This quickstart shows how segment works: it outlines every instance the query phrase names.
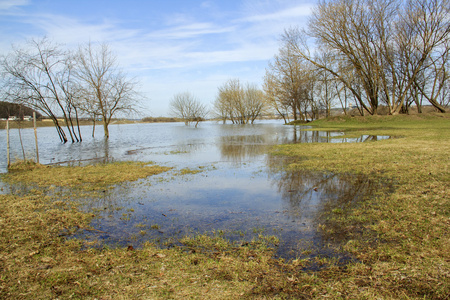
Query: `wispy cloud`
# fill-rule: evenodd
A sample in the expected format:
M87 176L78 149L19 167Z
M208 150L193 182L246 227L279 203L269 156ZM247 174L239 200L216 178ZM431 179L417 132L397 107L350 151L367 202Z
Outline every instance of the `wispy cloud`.
M58 15L43 14L32 16L26 21L40 28L44 34L59 42L71 45L86 42L90 40L95 41L109 41L124 40L136 37L141 33L141 29L129 29L121 28L119 24L110 21L106 19L96 23L86 23L74 18Z
M106 42L117 55L120 62L126 70L143 79L146 90L156 92L148 97L155 100L168 98L163 93L175 92L173 85L177 86L176 91L182 91L187 88L202 90L200 97L209 99L214 98L214 91L219 83L231 77L242 76L253 79L262 78L267 61L276 53L278 46L278 38L285 28L302 21L311 11L312 4L298 4L297 0L275 1L266 1L250 0L247 8L236 2L234 6L221 10L218 3L207 0L200 4L200 8L212 13L203 15L190 11L165 11L161 13L161 19L156 26L145 22L128 22L127 20L105 15L95 19L69 13L65 14L50 11L43 13L27 9L28 0L0 0L0 11L16 11L15 23L28 29L20 32L21 36L36 37L48 36L56 42L65 44L69 47L75 48L79 43L94 42ZM5 37L0 43L0 52L3 44L10 40L19 42L12 34L2 33L0 37Z
M30 1L26 0L0 0L0 12L10 10L16 7L28 5Z
M313 6L312 4L303 4L291 7L278 11L266 13L251 15L239 19L236 21L243 22L257 22L276 21L280 21L284 23L288 21L294 20L300 18L305 17L311 14L311 10Z
M236 26L219 26L213 23L209 22L195 22L191 23L187 23L179 26L171 27L161 30L152 32L146 35L149 38L178 39L186 39L193 38L206 35L226 33L226 32L230 32L236 29Z

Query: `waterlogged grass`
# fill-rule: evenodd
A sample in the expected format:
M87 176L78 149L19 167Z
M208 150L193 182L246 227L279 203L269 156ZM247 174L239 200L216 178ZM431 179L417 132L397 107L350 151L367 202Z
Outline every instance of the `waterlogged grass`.
M5 180L10 183L21 183L33 184L41 187L48 186L53 186L73 188L88 190L97 190L123 182L129 181L133 181L153 175L156 175L170 170L172 168L155 165L148 162L121 162L101 164L89 165L81 167L61 166L44 166L27 161L25 162L19 162L11 166Z
M272 259L273 249L278 240L261 232L258 238L249 243L237 245L222 238L222 232L196 235L183 239L184 246L161 250L148 242L139 251L130 247L111 249L88 248L83 240L65 240L65 234L88 228L93 215L89 213L82 213L69 201L55 198L32 188L26 195L0 195L0 298L5 299L282 299L447 299L450 294L450 201L449 181L450 118L438 116L391 117L345 118L311 123L322 127L346 132L357 131L361 133L396 136L401 138L368 143L350 144L303 144L275 147L272 154L291 156L289 168L365 174L385 184L391 191L380 190L374 198L365 200L355 207L335 209L329 212L327 221L319 225L325 236L332 239L335 234L347 236L342 250L353 253L357 260L344 266L333 260L321 257L307 260L297 259L290 262ZM117 178L109 173L127 173L126 168L138 172L151 167L146 164L125 163L114 166L100 166L67 168L27 167L22 171L11 172L2 179L11 182L31 182L37 185L60 185L77 189L104 187L107 182L112 184L143 177L132 174ZM96 176L90 168L104 168ZM320 271L307 271L312 266ZM304 248L306 255L311 249Z
M321 224L321 229L331 236L336 232L348 235L348 241L343 249L354 254L361 262L348 265L346 272L338 272L334 278L339 287L332 292L355 295L359 298L369 297L412 299L448 299L450 295L450 152L450 119L447 115L427 116L378 116L362 118L352 118L342 117L313 123L316 129L327 129L364 134L385 135L401 137L372 143L346 144L305 144L292 146L288 145L276 147L273 154L293 156L292 162L288 167L294 169L307 169L366 174L374 180L378 180L394 187L393 194L380 190L377 196L348 211L332 211L329 215L327 224Z
M236 246L217 236L204 235L185 239L186 247L167 250L158 249L151 244L145 244L142 249L136 250L131 247L112 249L106 248L102 249L88 248L82 240L65 240L63 233L68 229L87 228L92 215L81 213L67 203L56 203L39 195L18 196L8 195L0 195L1 223L0 248L1 252L0 261L2 272L0 276L0 298L5 299L100 299L140 299L144 298L157 299L205 299L227 299L250 298L254 295L279 293L280 289L293 279L283 272L279 267L275 267L271 249L266 245L273 240L262 238L254 241L247 246Z
M198 169L184 168L178 171L175 175L191 175L203 172L205 168L204 166L199 166Z

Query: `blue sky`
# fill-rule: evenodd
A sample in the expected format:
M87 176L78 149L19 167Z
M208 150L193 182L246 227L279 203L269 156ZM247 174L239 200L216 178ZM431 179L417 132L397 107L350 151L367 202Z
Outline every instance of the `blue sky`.
M299 1L291 0L205 0L201 1L161 0L125 0L0 0L0 55L8 53L11 49L11 44L20 45L28 39L46 36L56 42L65 44L69 48L76 48L78 44L89 42L106 42L117 56L121 66L129 75L138 79L140 83L139 90L145 98L142 104L145 116L167 116L169 112L168 103L174 94L189 91L201 101L209 105L213 102L217 94L217 88L230 78L238 78L243 82L249 82L261 85L268 62L277 52L279 45L279 38L285 28L292 26L305 26L309 15L314 4L314 0Z

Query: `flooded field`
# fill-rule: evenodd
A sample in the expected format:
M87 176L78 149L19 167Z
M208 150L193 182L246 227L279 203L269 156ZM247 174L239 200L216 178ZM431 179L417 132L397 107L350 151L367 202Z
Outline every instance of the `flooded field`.
M83 127L83 142L74 144L59 144L54 128L38 128L40 163L47 164L63 163L75 165L101 161L151 161L157 164L172 167L172 171L135 182L125 184L103 192L101 197L80 199L85 210L95 212L98 216L92 224L96 230L84 232L83 237L102 244L138 247L147 240L166 248L177 244L182 236L206 233L223 236L237 243L247 243L261 234L275 236L273 243L277 248L277 256L289 259L313 254L336 255L340 242L339 235L326 236L318 229L330 213L339 214L347 205L353 205L363 197L371 194L377 187L367 178L342 174L326 174L302 171L292 172L285 171L286 158L271 156L267 154L271 146L279 144L318 142L360 142L384 139L389 137L362 136L352 139L345 138L341 132L304 131L306 127L284 126L280 121L267 121L252 125L226 125L209 122L203 123L197 128L187 127L180 123L112 125L110 129L111 139L103 140L101 129L96 132L97 138L90 137L91 127ZM33 158L34 144L33 130L21 130L27 158ZM20 158L22 152L16 129L11 134L14 156ZM0 172L6 172L6 149L1 148ZM4 129L0 134L0 140L5 141ZM345 255L337 255L345 260Z

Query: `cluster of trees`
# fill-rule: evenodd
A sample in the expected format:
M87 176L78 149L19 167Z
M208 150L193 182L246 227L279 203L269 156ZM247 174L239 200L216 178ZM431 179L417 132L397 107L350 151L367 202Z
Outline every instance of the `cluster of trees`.
M256 85L248 83L244 85L241 83L239 79L231 79L218 88L218 95L213 105L214 109L215 117L221 119L225 123L228 119L234 124L253 124L254 120L262 113L265 106L264 95L262 91L256 87Z
M203 104L193 95L189 92L185 92L174 95L170 102L171 113L177 117L182 119L185 123L185 125L189 125L191 123L195 123L195 127L197 127L198 123L206 118L208 111L207 107Z
M314 9L306 31L295 28L287 29L282 36L282 47L266 72L264 87L269 101L275 109L281 113L291 112L296 118L296 109L303 119L307 108L313 113L318 109L325 109L328 114L334 100L339 101L345 110L349 101L355 102L361 114L377 114L381 105L387 107L389 114L406 113L413 103L420 113L424 99L441 112L445 112L450 100L449 64L450 38L450 0L320 0ZM315 52L310 51L310 44L315 41Z
M310 17L307 29L289 28L282 34L280 50L267 67L262 91L252 85L243 86L238 79L229 80L219 88L217 98L213 104L215 117L241 124L252 123L264 110L278 113L287 123L291 116L296 120L317 119L320 113L330 116L333 107L341 106L345 114L350 106L357 108L360 114L379 114L381 106L390 114L407 113L413 104L421 114L423 103L430 103L437 111L446 112L450 103L450 79L449 75L450 35L450 0L319 0Z
M16 117L20 120L24 120L24 116L33 116L33 113L36 113L36 118L38 119L42 117L42 115L38 112L37 112L30 108L19 104L2 101L0 101L0 118L2 119L6 119L10 117Z
M264 93L253 84L242 84L239 79L231 79L218 88L218 95L213 104L212 116L225 122L229 120L234 124L252 124L258 116L260 116L266 106ZM176 94L171 100L170 105L172 115L182 119L187 126L194 121L197 128L198 122L206 118L209 112L206 106L188 92Z
M134 110L138 99L135 89L136 85L135 81L127 77L118 66L116 59L106 44L94 46L90 43L79 47L77 51L69 51L45 38L38 40L31 40L22 48L13 48L10 54L1 58L0 62L4 86L2 90L4 98L10 102L24 105L44 113L52 120L62 142L68 142L68 135L73 142L82 140L79 124L79 118L80 114L92 116L94 120L102 118L105 137L109 137L108 126L114 114L122 111L129 112ZM63 124L58 119L62 116Z

